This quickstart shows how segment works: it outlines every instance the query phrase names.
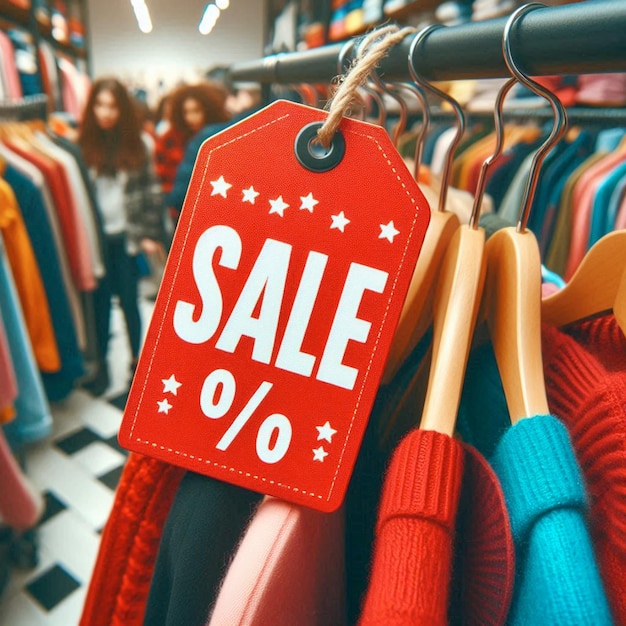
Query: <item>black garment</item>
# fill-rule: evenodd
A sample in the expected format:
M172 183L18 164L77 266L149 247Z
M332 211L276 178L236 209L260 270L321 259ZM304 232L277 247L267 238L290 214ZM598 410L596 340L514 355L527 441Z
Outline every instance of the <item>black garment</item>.
M144 626L204 626L217 597L220 585L241 537L263 495L230 484L188 471L182 480L165 525L156 561L144 618Z
M98 288L94 293L94 301L97 337L101 358L105 360L108 350L108 345L110 334L111 297L117 294L124 316L132 357L137 358L139 354L141 342L141 322L138 301L139 268L135 255L130 255L126 249L126 238L124 234L118 235L106 235L104 239L104 257L106 261L106 275L100 282Z

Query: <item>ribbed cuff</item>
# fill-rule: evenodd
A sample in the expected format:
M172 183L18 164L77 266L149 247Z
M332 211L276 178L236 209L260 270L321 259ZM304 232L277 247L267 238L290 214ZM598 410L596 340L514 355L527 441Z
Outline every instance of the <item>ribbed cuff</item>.
M513 535L517 543L524 540L529 530L538 518L547 512L559 508L586 508L586 498L583 480L566 428L554 416L546 415L524 419L509 429L500 442L491 461L495 471L500 480L508 507Z
M379 510L379 527L392 517L403 516L426 518L441 525L449 532L453 532L460 493L463 469L463 449L459 442L449 436L433 431L413 430L403 439L394 452L386 477Z

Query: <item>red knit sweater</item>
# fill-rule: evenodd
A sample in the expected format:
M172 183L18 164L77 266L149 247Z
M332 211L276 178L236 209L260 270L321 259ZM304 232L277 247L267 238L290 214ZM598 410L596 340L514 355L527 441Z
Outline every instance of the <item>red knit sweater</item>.
M462 624L466 626L500 626L506 622L513 594L515 575L515 549L507 506L498 477L485 458L473 447L464 443L464 471L455 532L455 556L449 612L450 624Z
M184 471L180 468L137 454L131 454L126 464L116 492L113 508L103 531L98 555L90 583L79 626L142 626L151 579L163 527Z
M603 581L616 625L626 625L626 502L626 341L614 318L610 316L569 328L567 334L553 328L543 327L544 367L550 408L569 428L576 453L584 475L590 500L590 528Z
M363 626L395 626L419 624L434 626L447 624L447 615L452 566L454 529L463 471L463 450L459 442L445 435L431 431L414 430L405 437L394 452L385 479L379 510L371 576L359 624Z

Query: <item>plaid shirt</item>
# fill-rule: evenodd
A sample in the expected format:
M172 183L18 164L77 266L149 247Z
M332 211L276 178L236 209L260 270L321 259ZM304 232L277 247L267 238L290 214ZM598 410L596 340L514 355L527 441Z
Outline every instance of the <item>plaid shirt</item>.
M163 134L157 137L156 141L155 156L156 173L162 187L163 193L169 193L173 185L177 169L183 159L185 152L186 143L181 133L174 129L170 128Z
M136 253L140 250L139 243L144 237L158 241L164 241L164 208L160 184L156 176L152 162L150 158L140 171L129 173L124 199L127 219L127 234L130 253Z

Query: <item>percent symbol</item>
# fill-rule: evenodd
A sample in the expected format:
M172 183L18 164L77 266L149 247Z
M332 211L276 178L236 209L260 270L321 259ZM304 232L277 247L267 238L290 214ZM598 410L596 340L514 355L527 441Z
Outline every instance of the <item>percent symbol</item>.
M203 384L200 396L200 402L202 413L212 419L218 419L226 415L231 408L236 394L236 382L232 373L225 369L216 369L207 376ZM268 464L279 462L288 450L291 441L292 431L291 423L287 417L278 413L274 413L266 418L258 429L256 441L256 451L259 459ZM227 450L273 387L271 382L263 381L246 403L216 445L216 448L223 451ZM273 446L270 445L276 431L276 438Z

